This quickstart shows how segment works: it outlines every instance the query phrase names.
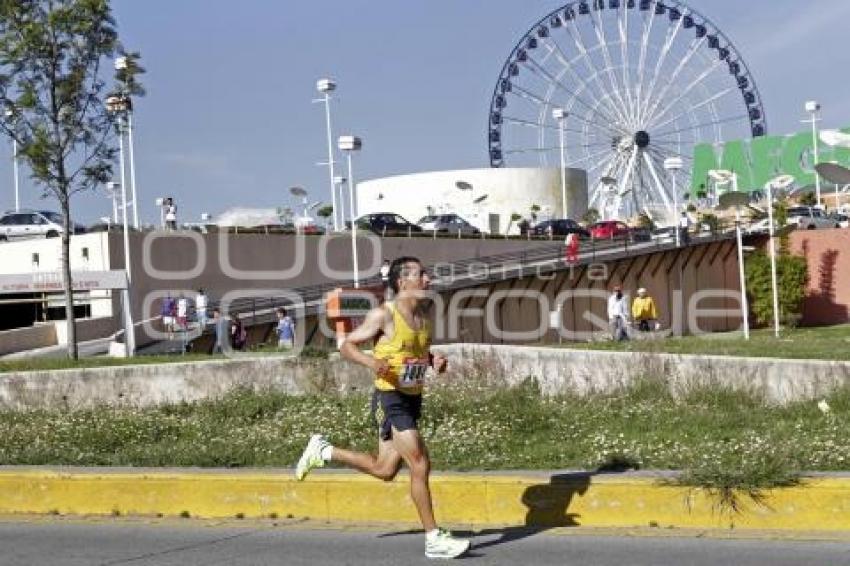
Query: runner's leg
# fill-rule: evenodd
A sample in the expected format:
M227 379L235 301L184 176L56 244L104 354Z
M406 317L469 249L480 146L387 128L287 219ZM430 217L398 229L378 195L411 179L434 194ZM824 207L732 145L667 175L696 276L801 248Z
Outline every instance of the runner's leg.
M395 450L404 460L410 471L411 485L410 493L424 529L427 532L437 528L434 514L429 484L430 464L429 456L425 445L416 429L399 431L393 426L391 442Z
M391 481L397 474L401 466L402 458L394 446L392 440L379 440L379 446L377 458L370 454L352 451L335 447L332 450L331 461L341 463L377 478L386 481Z

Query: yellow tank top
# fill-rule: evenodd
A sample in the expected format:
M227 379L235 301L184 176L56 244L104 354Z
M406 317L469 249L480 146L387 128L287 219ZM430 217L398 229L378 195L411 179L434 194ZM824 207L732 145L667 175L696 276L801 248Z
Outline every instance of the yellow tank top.
M393 317L394 333L391 339L378 342L374 349L374 357L387 360L390 369L385 375L375 375L375 387L382 391L397 390L406 394L422 394L424 375L430 365L429 355L431 340L431 328L430 321L423 320L421 329L417 331L413 330L398 311L393 302L386 303Z

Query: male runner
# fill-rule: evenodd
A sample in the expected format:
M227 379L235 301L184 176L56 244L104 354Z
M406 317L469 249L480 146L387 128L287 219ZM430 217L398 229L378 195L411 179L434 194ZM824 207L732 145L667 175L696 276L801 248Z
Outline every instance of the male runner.
M326 462L338 462L389 482L397 475L403 459L410 471L410 493L426 534L426 557L431 558L455 558L467 552L471 541L453 537L449 531L436 527L429 484L430 462L427 450L417 428L422 402L423 377L429 365L442 374L448 362L444 356L430 353L431 325L424 312L430 280L420 261L412 257L401 257L391 263L389 275L389 285L396 295L395 301L386 303L370 311L362 324L346 337L340 347L341 355L375 371L375 390L372 403L379 429L378 455L354 452L333 446L320 433L312 436L296 467L295 478L302 481L311 469L324 466ZM378 338L372 355L361 352L358 346Z

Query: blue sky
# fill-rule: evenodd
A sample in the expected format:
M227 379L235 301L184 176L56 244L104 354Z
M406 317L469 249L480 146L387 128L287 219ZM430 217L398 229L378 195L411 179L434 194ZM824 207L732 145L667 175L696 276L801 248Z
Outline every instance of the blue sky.
M315 165L326 156L323 106L312 103L317 78L333 76L340 85L332 108L335 134L356 133L364 139L364 149L355 159L355 180L428 170L487 166L486 123L491 93L502 64L517 40L539 19L565 2L538 0L326 0L322 1L264 0L114 0L113 5L121 39L129 49L141 51L148 95L136 102L136 163L141 217L148 222L159 221L154 198L171 194L178 200L180 220L198 220L202 212L217 213L233 205L271 207L289 203L288 186L302 185L318 200L330 201L326 169ZM711 19L734 42L757 79L768 116L770 134L800 131L804 100L815 98L823 104L824 127L850 126L850 50L846 46L850 4L847 0L691 0L688 4ZM103 195L79 195L71 205L76 218L89 222L109 213L112 205ZM0 210L13 207L11 158L0 159ZM28 178L22 181L23 205L57 209L54 203L40 202Z

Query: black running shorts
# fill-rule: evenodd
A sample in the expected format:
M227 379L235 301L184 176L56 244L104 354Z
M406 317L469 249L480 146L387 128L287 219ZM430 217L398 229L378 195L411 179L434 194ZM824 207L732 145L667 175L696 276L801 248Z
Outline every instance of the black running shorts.
M392 436L392 427L399 431L417 429L421 413L422 396L418 394L414 395L405 394L398 391L384 391L376 389L373 393L371 405L371 411L379 431L379 435L382 440L389 440Z

